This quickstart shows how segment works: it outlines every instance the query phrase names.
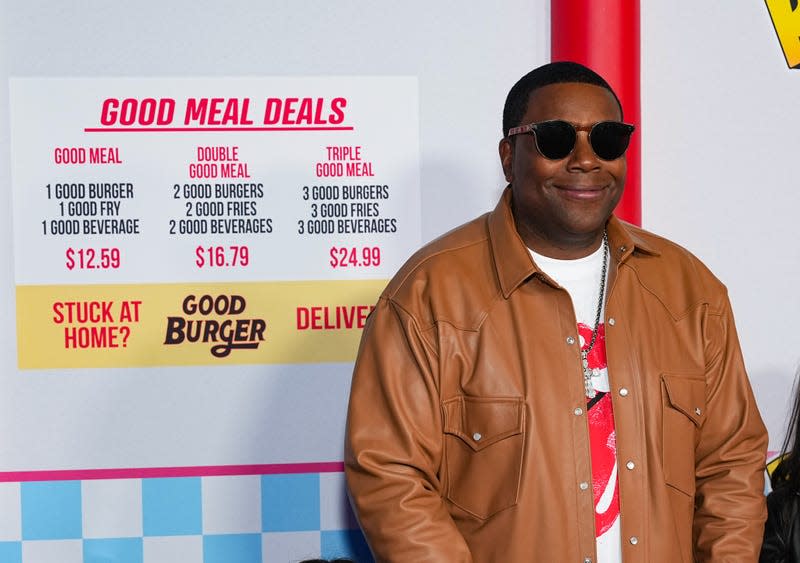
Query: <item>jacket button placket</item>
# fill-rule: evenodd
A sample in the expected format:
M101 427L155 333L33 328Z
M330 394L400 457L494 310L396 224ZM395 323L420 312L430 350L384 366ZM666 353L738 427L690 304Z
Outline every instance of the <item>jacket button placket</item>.
M618 395L622 398L628 398L630 394L630 390L627 387L623 386L618 388ZM612 315L607 318L606 324L608 328L614 327L618 324L618 319ZM632 472L636 467L636 463L631 459L629 459L624 463L627 470ZM628 543L632 546L637 546L640 540L638 536L629 536ZM619 248L620 253L623 254L628 250L623 246ZM617 451L618 455L621 452Z

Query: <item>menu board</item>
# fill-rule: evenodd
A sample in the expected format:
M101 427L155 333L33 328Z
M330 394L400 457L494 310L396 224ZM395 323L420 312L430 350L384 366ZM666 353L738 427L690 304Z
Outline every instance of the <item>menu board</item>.
M100 79L14 78L10 82L16 300L19 369L322 362L352 361L363 324L387 280L420 243L419 143L417 81L408 77L275 77L271 78L116 78Z

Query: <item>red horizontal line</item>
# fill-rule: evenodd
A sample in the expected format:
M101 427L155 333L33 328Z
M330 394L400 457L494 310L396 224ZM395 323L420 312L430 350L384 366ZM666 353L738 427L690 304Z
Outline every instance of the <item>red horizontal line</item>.
M91 480L116 479L215 476L328 473L344 472L344 462L316 462L310 463L204 466L170 467L90 469L0 472L0 482L62 481L73 480Z
M104 127L94 128L88 127L84 129L84 132L201 132L235 131L246 132L273 131L352 131L354 127L350 126L312 127L307 127L137 127Z

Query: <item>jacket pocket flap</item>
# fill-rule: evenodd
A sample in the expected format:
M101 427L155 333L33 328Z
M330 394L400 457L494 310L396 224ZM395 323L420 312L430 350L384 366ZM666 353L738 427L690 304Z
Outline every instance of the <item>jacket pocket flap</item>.
M505 438L522 433L524 421L523 402L521 398L495 397L472 397L460 396L446 401L442 404L444 419L444 432L458 437L474 450L479 451Z
M665 385L670 406L684 414L698 427L702 424L705 418L706 390L704 378L681 375L662 374L662 380Z

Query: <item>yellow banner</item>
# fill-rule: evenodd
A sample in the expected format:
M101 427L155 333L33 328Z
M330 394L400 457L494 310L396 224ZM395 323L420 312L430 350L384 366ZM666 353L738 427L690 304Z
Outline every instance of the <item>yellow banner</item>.
M187 284L46 286L17 286L17 307L18 365L20 369L298 363L347 362L354 360L364 322L387 281L382 280Z
M772 20L788 65L791 69L800 67L800 7L797 0L765 0Z

